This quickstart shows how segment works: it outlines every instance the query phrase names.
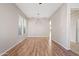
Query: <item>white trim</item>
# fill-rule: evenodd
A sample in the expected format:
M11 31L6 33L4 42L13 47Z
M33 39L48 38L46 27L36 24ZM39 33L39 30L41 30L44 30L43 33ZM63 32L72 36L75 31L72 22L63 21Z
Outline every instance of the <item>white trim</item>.
M24 40L26 39L23 39L21 40L15 44L11 47L7 49L2 53L0 55L1 56L6 53L6 52L10 50L20 43Z
M67 50L71 50L69 48L65 47L60 43L55 40L52 40Z
M71 23L70 25L71 19L70 14L71 14L69 5L67 4L66 3L67 11L67 24L66 31L67 29L66 34L67 38L65 38L69 41L67 42L68 46L68 50L70 50L70 45L71 35L70 37L71 33L70 34L71 29L70 31L71 27L70 28Z

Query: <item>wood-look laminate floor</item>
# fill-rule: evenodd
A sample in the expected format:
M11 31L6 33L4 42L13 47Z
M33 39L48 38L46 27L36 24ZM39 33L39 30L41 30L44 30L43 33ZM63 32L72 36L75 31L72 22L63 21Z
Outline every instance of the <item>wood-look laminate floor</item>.
M71 40L70 45L71 50L78 54L79 54L79 43L73 42Z
M3 56L7 55L8 56L77 56L77 54L76 54L71 51L69 51L65 49L53 41L50 42L52 44L49 44L49 41L48 38L28 38L26 39L22 42L12 49L6 52Z

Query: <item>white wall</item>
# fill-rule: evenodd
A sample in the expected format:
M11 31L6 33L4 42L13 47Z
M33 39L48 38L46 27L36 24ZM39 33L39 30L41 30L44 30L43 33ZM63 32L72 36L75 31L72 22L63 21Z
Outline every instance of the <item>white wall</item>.
M68 33L67 34L68 30L68 25L67 21L68 23L67 19L68 21L67 14L67 6L68 5L64 4L52 15L51 20L52 18L52 40L56 41L58 43L62 46L67 49L69 49L69 47L68 43L69 43L67 35Z
M23 36L18 36L18 22L19 18L18 14L19 14L24 17L25 17L21 11L13 4L0 4L0 53L2 53L6 50L10 48L17 43L18 43L18 41L22 40Z
M34 18L29 18L28 23L28 37L48 37L49 35L49 22L48 18L38 18L40 19Z

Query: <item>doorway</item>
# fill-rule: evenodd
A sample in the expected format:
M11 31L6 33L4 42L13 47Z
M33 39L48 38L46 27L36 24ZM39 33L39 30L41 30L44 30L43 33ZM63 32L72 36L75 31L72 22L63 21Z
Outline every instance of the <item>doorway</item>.
M72 9L71 12L71 34L70 47L72 51L78 54L79 54L79 9Z

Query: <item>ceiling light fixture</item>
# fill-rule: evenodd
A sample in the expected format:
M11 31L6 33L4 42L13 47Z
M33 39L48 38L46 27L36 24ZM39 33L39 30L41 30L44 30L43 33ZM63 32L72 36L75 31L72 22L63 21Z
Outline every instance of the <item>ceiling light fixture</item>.
M40 6L42 3L39 3Z

